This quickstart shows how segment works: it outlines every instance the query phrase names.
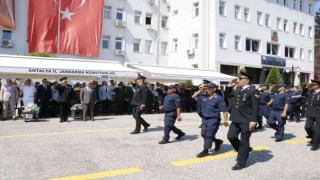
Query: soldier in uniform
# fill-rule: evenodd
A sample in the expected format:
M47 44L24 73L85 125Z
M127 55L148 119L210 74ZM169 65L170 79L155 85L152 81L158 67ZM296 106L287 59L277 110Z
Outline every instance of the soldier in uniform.
M261 94L260 101L259 106L260 104L259 115L258 125L257 129L262 129L263 117L267 119L268 119L270 112L269 105L270 107L271 103L272 96L268 89L268 85L266 84L262 84L261 87L260 96Z
M231 124L227 136L234 149L238 152L237 160L237 164L231 170L239 170L244 168L246 163L249 156L249 152L253 150L250 146L250 137L252 132L256 126L257 122L259 118L259 107L260 95L259 91L255 89L255 87L250 85L253 78L253 76L244 72L240 72L238 86L234 93L234 97L229 107ZM242 139L239 141L239 133Z
M60 79L60 83L54 88L58 90L57 104L58 102L59 109L60 123L65 122L70 122L68 119L69 106L70 106L71 93L73 92L72 86L68 84L67 77L64 77Z
M308 135L307 138L311 138L311 140L308 146L312 146L310 150L315 151L319 149L320 141L320 81L312 80L312 87L313 93L312 91L307 102L306 114L307 118L305 125L305 129Z
M291 98L285 92L286 88L286 84L282 83L278 85L279 89L278 88L278 93L275 93L272 99L272 110L270 114L267 122L269 126L275 130L276 130L275 137L276 135L276 139L275 142L279 142L283 140L284 133L287 116L287 112L289 107L290 100Z
M202 86L200 88L201 91L199 91L194 94L193 94L192 98L197 100L196 107L197 112L199 116L200 116L202 121L203 121L202 116L201 105L199 99L200 98L201 98L200 96L206 97L209 96L205 93L207 93L206 88L207 90L207 85L211 82L207 80L203 80ZM200 124L199 128L203 127Z
M219 150L223 142L223 141L215 138L215 136L219 128L220 122L221 121L220 112L223 112L224 121L224 125L228 127L228 114L226 105L223 98L216 93L216 91L218 87L217 85L213 83L209 83L207 86L207 92L208 96L199 96L199 103L201 104L202 116L203 120L202 124L201 135L203 137L204 141L204 147L203 151L199 153L196 157L201 158L209 155L209 149L213 148L212 147L212 143L215 142L215 151Z
M158 143L160 144L164 144L169 143L169 139L170 137L169 135L171 130L176 134L177 134L176 140L179 140L186 134L174 126L176 120L180 121L182 120L181 115L181 111L180 96L175 93L176 91L176 86L171 84L168 88L167 95L164 99L164 105L159 107L159 109L165 113L164 120L164 135L163 139Z
M296 118L296 122L299 122L300 120L301 114L302 98L303 98L302 93L296 85L294 88L293 86L293 92L291 93L290 108L291 106L290 121L294 120L293 119L294 116Z
M144 127L144 131L148 131L147 130L150 125L141 117L142 112L145 110L146 103L148 102L148 94L149 90L147 86L144 83L144 82L146 78L140 74L138 74L137 83L137 87L134 95L131 101L132 109L133 107L132 113L134 118L136 122L136 125L135 130L130 134L139 134L141 129L141 125L145 126Z

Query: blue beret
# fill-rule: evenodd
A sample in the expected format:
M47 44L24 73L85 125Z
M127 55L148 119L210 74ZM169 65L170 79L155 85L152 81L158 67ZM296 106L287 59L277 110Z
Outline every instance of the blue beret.
M218 86L214 83L209 83L207 87L210 88L214 88Z
M172 84L173 85L169 85L168 88L169 89L177 88L176 87L176 86Z
M284 83L281 83L277 86L286 88L288 86Z

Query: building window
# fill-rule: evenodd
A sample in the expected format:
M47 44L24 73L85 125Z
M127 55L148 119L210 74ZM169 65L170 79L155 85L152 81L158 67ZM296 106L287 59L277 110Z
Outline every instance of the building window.
M241 7L237 5L235 5L235 11L234 9L235 15L235 19L236 19L240 20L241 18Z
M257 12L257 24L259 25L263 25L263 22L262 17L262 15L263 17L262 12Z
M278 44L268 43L267 44L267 54L274 55L279 55L279 45Z
M222 48L226 48L226 34L224 33L220 33L219 36L219 47Z
M110 49L110 41L111 37L109 36L103 35L102 40L102 48L105 49Z
M300 59L303 60L304 60L304 49L302 48L300 48Z
M299 7L300 11L303 11L303 2L304 1L300 0L300 9Z
M146 20L145 18L146 25L151 25L152 23L152 14L148 13L146 15Z
M312 4L309 4L309 8L308 11L311 16L312 13Z
M150 40L145 40L145 53L151 54L152 52L152 41Z
M300 24L300 35L302 35L303 37L304 33L304 25L302 24Z
M284 19L284 31L288 32L289 31L288 26L288 20Z
M140 24L142 24L142 19L141 15L142 17L142 12L140 11L135 11L135 18L134 16L135 23Z
M198 64L192 64L192 66L194 69L198 69Z
M116 43L115 41L115 46L117 50L122 50L122 45L123 39L118 37L118 38L115 39Z
M123 20L124 19L123 14L123 9L117 9L116 18L118 20Z
M224 1L219 1L219 14L222 16L226 16L226 2Z
M111 13L112 7L110 6L105 6L104 9L104 18L109 19L111 19L112 11Z
M313 61L313 57L312 50L309 50L308 53L308 57L309 61Z
M195 17L199 16L199 2L197 2L193 4L193 16Z
M12 36L12 31L8 30L3 30L2 33L2 39L7 40L11 40Z
M281 18L278 17L277 20L277 29L279 30L283 29L281 27Z
M271 24L270 19L270 15L269 14L265 14L265 25L266 27L270 27Z
M239 36L235 36L235 49L237 50L241 50L241 37Z
M246 42L246 51L253 52L259 52L260 45L260 41L251 39L249 39L247 37Z
M293 9L296 9L296 1L298 0L293 0Z
M308 33L310 38L312 38L313 37L312 32L312 28L313 27L309 26L309 33Z
M173 39L173 52L177 52L178 50L178 39Z
M248 8L244 8L244 21L249 22L250 22L250 10Z
M167 55L167 49L168 43L166 42L161 42L161 54L163 55Z
M286 46L285 49L285 57L291 58L295 58L295 48Z
M134 39L133 46L133 51L136 52L141 52L140 48L141 46L141 40L139 39Z
M168 23L167 23L168 21L168 17L166 16L162 16L161 26L164 28L168 28Z
M297 27L298 25L295 21L293 25L293 30L295 34L298 34Z
M194 49L198 49L199 41L198 32L197 34L193 34L193 35Z

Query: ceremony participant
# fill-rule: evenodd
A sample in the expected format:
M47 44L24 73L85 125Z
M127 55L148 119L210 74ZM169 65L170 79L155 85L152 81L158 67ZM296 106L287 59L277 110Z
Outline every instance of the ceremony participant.
M289 107L290 101L290 96L287 95L285 91L286 91L286 84L282 83L278 85L279 89L278 88L278 93L275 93L272 99L272 111L271 111L267 122L269 126L275 130L277 130L275 134L276 138L275 142L279 142L283 140L284 133L287 116L287 112Z
M54 88L58 90L58 94L57 101L59 107L59 111L60 123L67 122L71 122L68 120L68 116L70 105L71 96L73 91L72 86L68 84L67 77L65 77L60 79L60 83Z
M212 143L215 142L215 151L218 151L223 143L223 141L215 138L217 132L219 128L220 122L221 120L220 113L223 112L224 121L224 125L228 127L228 114L226 105L223 98L216 93L216 91L218 87L217 85L213 83L209 83L207 86L207 92L208 96L199 96L198 100L201 106L202 114L203 121L202 122L201 136L203 137L204 141L204 147L203 151L198 154L197 157L199 158L204 157L209 155L209 151L212 147Z
M43 79L42 82L42 84L37 87L36 92L37 102L38 102L40 106L40 110L39 117L42 118L48 118L49 106L49 102L51 102L52 98L52 94L50 85L48 83L47 79Z
M197 100L196 106L196 110L201 119L201 120L203 123L203 120L201 106L199 99L200 98L202 98L199 96L208 97L207 90L207 85L211 82L207 80L203 80L203 82L201 86L198 88L200 88L199 91L198 91L192 95L192 98L196 100ZM200 128L202 127L202 122L201 124L199 127Z
M296 122L300 122L301 113L302 99L303 98L302 93L296 85L294 88L293 86L293 92L291 93L290 108L291 110L289 115L290 117L290 121L292 121L294 117L296 118Z
M31 85L31 79L27 79L25 82L25 85L21 88L23 95L23 103L25 107L28 103L30 103L34 104L35 102L35 95L36 91L35 87ZM33 118L33 114L26 114L26 119L31 119Z
M134 118L136 122L136 126L133 132L130 133L133 134L139 134L141 129L141 125L145 126L144 127L144 131L148 131L147 130L150 125L141 117L142 112L145 110L145 107L148 101L148 91L149 91L148 87L144 84L146 77L145 77L140 74L138 74L137 83L137 87L134 95L131 101L131 105L133 105L133 109L132 113Z
M235 98L232 98L232 101L229 106L231 124L227 136L234 149L238 152L237 160L237 164L231 170L239 170L244 168L246 164L247 160L249 156L249 152L253 150L250 146L250 137L252 132L256 126L259 116L259 108L260 94L258 90L256 90L254 86L250 86L253 79L252 75L242 72L240 72L239 78L238 87L233 94ZM235 85L238 83L230 83ZM241 139L239 141L239 134Z
M312 80L312 84L311 84L313 92L312 91L307 102L306 113L307 119L305 125L305 129L308 135L307 138L311 138L311 140L308 146L312 146L310 151L314 151L319 150L320 142L320 81Z
M113 95L109 93L108 82L106 81L102 81L102 85L99 90L99 100L101 101L102 109L102 113L106 115L108 114L109 108L109 100L113 98L109 96L111 96Z
M171 84L168 88L167 96L165 96L163 105L158 108L165 113L164 118L164 134L163 139L158 143L160 144L164 144L169 143L170 135L169 135L171 131L178 135L175 139L178 140L185 136L185 133L178 129L175 125L176 120L180 121L182 120L181 115L181 104L180 97L175 93L176 91L176 86Z
M95 121L94 116L94 109L97 99L96 91L95 91L94 87L93 82L87 82L86 85L86 87L82 88L80 92L80 99L81 103L83 106L83 119L85 123L87 121L86 116L87 118L87 112L89 108L90 114L90 120Z
M263 119L263 117L267 119L265 120L268 120L270 112L269 106L270 108L272 96L268 89L268 85L266 84L261 84L260 99L259 106L260 104L259 112L259 116L258 125L257 129L262 129Z
M13 85L13 81L11 79L7 79L6 82L7 84L1 86L0 95L0 101L2 102L3 106L3 120L7 120L7 109L10 107L12 118L14 121L16 118L15 107L18 101L19 97L19 93L16 86Z
M51 103L50 116L53 117L57 117L58 113L58 107L57 100L59 93L57 89L54 88L58 85L58 82L54 82L54 84L53 82L51 87L52 99Z

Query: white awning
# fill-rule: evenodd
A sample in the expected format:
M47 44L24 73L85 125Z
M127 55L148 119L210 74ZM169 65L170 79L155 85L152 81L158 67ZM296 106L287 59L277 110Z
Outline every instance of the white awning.
M118 62L107 61L103 60L94 60L74 59L52 58L37 57L25 56L16 56L0 55L0 77L7 78L48 78L57 79L65 76L71 79L96 79L100 77L107 78L121 78L136 77L139 71L126 67L122 65Z
M178 80L176 81L185 80L196 80L205 79L213 81L230 81L233 79L238 78L233 76L232 76L210 70L193 69L181 68L173 67L155 66L147 65L135 64L127 63L126 65L129 67L143 72L146 77L150 79L169 80Z

